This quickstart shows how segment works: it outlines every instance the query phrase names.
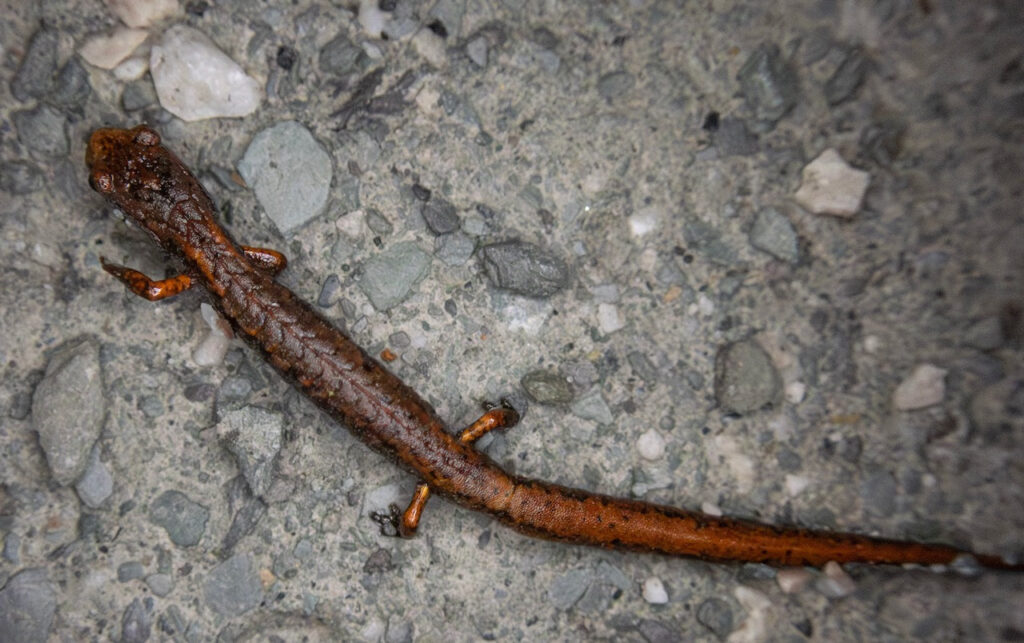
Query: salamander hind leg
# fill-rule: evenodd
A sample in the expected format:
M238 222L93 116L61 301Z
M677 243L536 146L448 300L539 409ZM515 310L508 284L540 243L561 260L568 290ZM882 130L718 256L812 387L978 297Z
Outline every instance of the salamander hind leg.
M163 280L154 280L140 272L117 264L108 263L104 257L100 257L101 266L104 270L124 283L133 293L150 301L158 301L178 294L188 289L193 285L192 280L188 275L180 274Z
M430 495L428 484L420 482L417 486L412 499L403 513L396 504L391 504L387 513L377 512L371 512L370 516L372 520L378 524L382 535L394 537L410 538L415 534L423 510Z
M412 499L403 513L396 504L390 504L388 513L372 512L370 516L380 527L382 535L408 538L414 536L422 514L430 495L430 487L421 481L417 486ZM504 402L500 405L492 407L482 416L461 432L459 439L462 443L471 444L487 433L495 429L508 428L518 423L519 415L508 403Z
M276 275L286 268L288 262L286 257L280 252L270 249L246 246L242 246L243 251L247 259L261 269L269 272L273 275Z

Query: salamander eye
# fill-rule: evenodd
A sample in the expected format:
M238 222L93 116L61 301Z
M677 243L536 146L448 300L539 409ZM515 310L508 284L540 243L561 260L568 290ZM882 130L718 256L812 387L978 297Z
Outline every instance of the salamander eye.
M89 180L90 186L96 191L103 194L109 194L113 189L113 183L111 175L106 173L96 173L90 175Z
M139 144L145 146L150 147L158 145L161 139L158 133L147 127L141 125L134 137L134 141Z

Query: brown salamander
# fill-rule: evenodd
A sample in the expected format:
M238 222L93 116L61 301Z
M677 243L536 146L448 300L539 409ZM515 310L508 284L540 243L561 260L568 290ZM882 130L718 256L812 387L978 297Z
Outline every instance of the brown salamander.
M215 220L215 205L198 181L150 128L142 124L132 129L99 129L92 134L86 156L92 185L185 266L182 275L155 281L138 272L103 261L103 267L139 295L156 301L201 283L223 315L249 344L261 350L275 369L292 380L313 401L373 449L386 454L422 480L407 511L391 516L402 535L412 535L429 494L437 493L471 509L490 514L508 526L529 535L571 543L697 557L708 560L820 566L829 561L898 564L949 565L962 556L972 556L984 567L1022 571L1024 565L995 556L972 554L947 545L908 542L755 523L596 494L510 474L472 446L474 441L489 430L513 425L519 417L507 407L494 408L456 438L429 404L273 277L286 263L281 253L237 245Z

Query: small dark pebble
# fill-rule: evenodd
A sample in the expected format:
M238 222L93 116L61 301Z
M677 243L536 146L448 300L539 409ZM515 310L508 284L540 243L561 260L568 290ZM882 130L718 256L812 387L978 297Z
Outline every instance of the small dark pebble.
M438 197L430 200L421 206L421 213L428 228L436 235L447 234L459 229L460 221L454 205L445 199Z
M569 277L568 267L562 259L545 249L529 243L514 240L487 245L482 250L485 271L489 279L496 287L518 294L531 297L547 297L563 289L568 285Z
M56 71L59 36L57 31L46 27L41 27L32 37L16 74L10 85L11 92L17 100L24 102L34 98L40 98L48 93L52 85L54 72Z
M731 607L726 601L716 598L710 598L701 603L696 614L698 622L699 622L710 630L717 636L722 639L732 632L733 628L733 615Z
M431 190L417 183L412 186L412 191L413 195L417 200L425 202L430 200L432 194Z
M337 275L332 273L325 279L318 297L317 305L323 308L327 308L331 306L336 302L341 289L341 282Z
M286 45L278 48L276 56L276 64L281 68L287 71L291 70L297 61L298 59L298 52L292 47Z
M387 549L379 548L369 556L364 565L363 571L370 574L382 573L391 570L394 566L391 559L391 554Z

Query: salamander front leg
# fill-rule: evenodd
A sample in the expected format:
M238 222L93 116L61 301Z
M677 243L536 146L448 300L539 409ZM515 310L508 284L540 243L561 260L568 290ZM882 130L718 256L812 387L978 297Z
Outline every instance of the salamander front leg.
M193 285L192 280L188 275L182 274L162 280L153 280L141 272L120 265L108 263L101 255L100 262L104 270L124 283L133 293L150 301L158 301L178 294L188 289Z
M424 508L430 496L430 487L421 481L417 486L412 499L405 511L401 513L397 505L391 503L388 514L374 512L369 515L381 527L381 534L411 538L415 533ZM473 444L481 437L492 430L511 427L518 423L519 415L511 406L503 402L502 405L491 408L482 416L461 432L459 439L462 443Z
M267 271L274 275L279 274L287 265L287 259L283 254L275 250L264 248L245 246L241 246L246 257L259 268Z

